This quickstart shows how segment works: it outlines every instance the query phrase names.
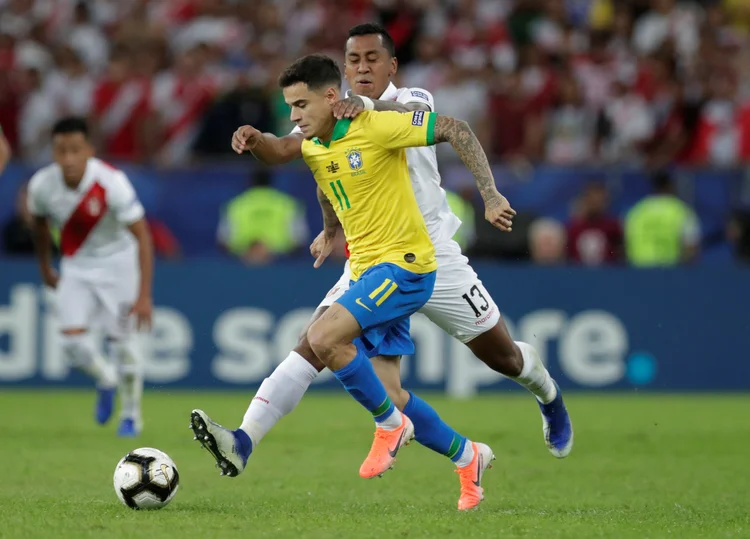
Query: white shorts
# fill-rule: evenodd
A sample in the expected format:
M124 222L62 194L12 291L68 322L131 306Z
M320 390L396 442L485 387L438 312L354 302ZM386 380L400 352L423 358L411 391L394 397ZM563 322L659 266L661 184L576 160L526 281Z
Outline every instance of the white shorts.
M132 249L98 260L95 264L77 265L72 261L61 264L61 273L56 295L56 312L61 330L81 328L101 328L107 336L120 339L128 335L133 329L133 320L127 315L137 297L140 277L137 261L137 256Z
M450 335L463 343L467 343L489 330L497 324L500 318L499 310L496 304L481 282L457 243L451 240L436 247L436 255L438 267L433 294L429 300L419 311L424 314L434 323ZM318 307L329 307L334 303L349 289L350 279L350 268L347 260L342 276L331 289Z

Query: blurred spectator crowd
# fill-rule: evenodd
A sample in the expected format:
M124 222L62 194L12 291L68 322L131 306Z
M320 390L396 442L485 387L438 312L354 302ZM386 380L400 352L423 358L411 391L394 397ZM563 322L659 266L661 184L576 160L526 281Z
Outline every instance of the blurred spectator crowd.
M750 0L0 0L0 125L18 158L37 165L50 160L49 130L56 119L69 114L88 116L100 156L108 159L173 167L214 159L236 159L228 143L235 128L245 123L282 136L293 127L275 79L288 61L311 52L325 52L341 62L348 28L364 21L380 21L394 37L399 61L398 86L424 87L433 93L438 111L470 122L491 158L521 169L541 163L564 166L622 163L658 170L673 164L731 167L750 162ZM628 225L606 216L607 191L597 184L582 194L568 225L547 219L518 220L523 236L495 239L483 248L481 211L457 184L450 200L466 224L457 240L478 256L528 257L539 263L616 263L628 260L635 264L676 263L696 257L701 229L690 208L676 203L668 179L657 175L654 198L672 197L657 213L643 208L630 233L631 238L652 227L661 211L671 215L659 225L670 234L674 249L655 254L642 245L637 256L627 245ZM219 245L245 261L261 263L271 259L269 248L257 250L256 231L230 202L218 228ZM310 239L293 215L294 201L279 198L277 214L288 232L272 241L296 250ZM443 164L457 163L452 149L443 145L437 151ZM749 243L747 218L729 236ZM251 208L255 202L240 195L234 206Z
M182 166L194 159L230 156L227 134L244 122L281 135L289 131L287 109L276 86L277 73L289 60L310 52L326 52L341 60L347 29L368 19L382 21L395 38L400 64L399 85L423 87L433 92L440 112L468 120L496 159L566 165L596 162L635 162L658 167L672 162L730 166L750 159L750 3L745 0L678 1L674 0L15 0L0 0L0 123L18 157L41 162L49 158L48 129L56 117L73 113L91 117L102 155L111 159ZM441 149L441 159L456 159L449 149Z

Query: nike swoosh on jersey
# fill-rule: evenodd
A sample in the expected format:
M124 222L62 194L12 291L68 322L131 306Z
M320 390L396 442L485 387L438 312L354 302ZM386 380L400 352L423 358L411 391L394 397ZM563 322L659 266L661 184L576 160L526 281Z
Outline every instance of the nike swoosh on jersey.
M357 298L355 302L358 305L364 308L370 312L372 312L372 310L361 301L361 298Z

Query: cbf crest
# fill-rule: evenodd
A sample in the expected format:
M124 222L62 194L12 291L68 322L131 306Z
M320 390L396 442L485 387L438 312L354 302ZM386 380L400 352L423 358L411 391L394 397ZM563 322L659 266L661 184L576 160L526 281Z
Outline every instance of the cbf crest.
M352 170L357 171L361 169L363 165L362 153L359 148L354 148L347 150L346 156L350 167Z

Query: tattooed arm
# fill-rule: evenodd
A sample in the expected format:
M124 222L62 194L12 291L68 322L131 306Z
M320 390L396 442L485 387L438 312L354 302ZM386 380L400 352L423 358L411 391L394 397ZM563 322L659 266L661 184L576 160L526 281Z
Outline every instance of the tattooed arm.
M435 143L444 142L450 143L474 177L480 193L485 204L485 218L502 231L510 231L512 225L511 221L516 212L512 209L506 198L497 190L487 157L477 138L466 121L459 120L444 116L437 116L434 127L434 137Z
M394 101L373 100L374 110L379 111L395 111L405 113L420 110L427 111L427 112L431 111L430 107L425 103L417 102L401 103Z
M340 223L331 203L319 187L317 189L317 196L323 214L324 228L310 245L310 251L312 256L316 258L314 267L318 268L332 251L336 235L340 227Z
M326 236L332 239L334 238L340 226L340 223L331 203L319 187L317 189L317 197L322 210L324 225L324 232Z
M354 118L360 113L365 110L363 100L358 96L352 96L344 99L337 102L332 109L334 115L337 119L348 118ZM420 110L428 112L432 109L424 102L410 102L406 104L394 101L376 100L372 100L375 111L392 111L404 113Z
M391 111L366 114L361 125L367 132L370 139L384 148L397 149L430 145L442 142L450 143L474 177L478 188L485 204L485 218L496 227L504 231L511 231L513 216L517 213L511 207L507 199L498 192L485 152L467 122L428 112L420 111L404 114Z

